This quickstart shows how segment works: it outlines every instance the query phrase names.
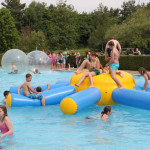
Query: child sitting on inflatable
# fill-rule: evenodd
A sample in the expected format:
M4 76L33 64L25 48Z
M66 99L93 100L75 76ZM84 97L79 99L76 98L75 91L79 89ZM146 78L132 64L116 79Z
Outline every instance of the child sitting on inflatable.
M94 52L92 52L90 56L91 62L87 61L89 60L84 60L83 62L77 71L75 73L77 74L82 72L80 71L82 71L84 67L88 67L86 68L90 71L85 73L84 73L78 84L75 84L75 86L79 87L86 77L89 77L91 85L89 88L95 87L93 85L93 80L92 76L95 76L100 74L100 69L99 71L100 66L100 62L99 64L97 57L96 59L96 53Z
M144 92L147 88L149 84L149 81L147 80L150 80L150 72L148 72L145 68L141 67L138 69L138 70L140 74L144 76L145 82L143 91L144 89Z
M20 90L22 87L23 91L23 95L28 97L29 98L33 99L37 99L41 100L42 106L45 106L45 97L41 94L33 89L30 84L30 83L32 79L32 75L30 74L26 74L26 81L25 81L23 85L22 83L22 85L18 87L18 94L20 94Z

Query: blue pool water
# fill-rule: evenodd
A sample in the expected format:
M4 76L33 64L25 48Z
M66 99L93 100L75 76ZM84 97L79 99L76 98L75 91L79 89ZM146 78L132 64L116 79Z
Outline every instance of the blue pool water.
M150 149L150 143L149 145L150 137L150 111L139 109L121 105L116 105L112 106L114 112L109 118L107 123L105 123L100 119L94 119L88 120L83 118L88 116L95 115L99 114L102 110L104 106L100 106L94 105L82 111L75 115L69 116L62 113L58 104L53 106L39 107L28 107L12 108L8 108L8 114L13 124L14 132L13 136L2 139L2 146L4 150L77 150L116 150L133 150ZM73 72L52 71L46 74L34 75L31 84L38 84L40 85L49 83L53 84L59 80L69 80L73 74ZM9 75L4 72L0 68L0 78L1 86L0 91L1 101L3 98L2 91L9 89L13 85L19 85L23 83L25 79L25 74L21 75ZM143 77L139 76L134 76L136 82L142 82L144 81Z

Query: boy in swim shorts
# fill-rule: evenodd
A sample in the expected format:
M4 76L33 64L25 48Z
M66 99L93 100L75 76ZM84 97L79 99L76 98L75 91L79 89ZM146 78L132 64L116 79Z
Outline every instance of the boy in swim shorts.
M32 75L30 74L26 74L26 81L25 81L23 85L22 83L22 85L18 87L18 94L20 94L20 90L22 87L23 91L23 95L28 97L29 98L33 99L37 99L41 100L42 106L45 106L45 97L41 94L40 93L42 92L38 92L34 90L35 89L31 87L30 83L32 79Z

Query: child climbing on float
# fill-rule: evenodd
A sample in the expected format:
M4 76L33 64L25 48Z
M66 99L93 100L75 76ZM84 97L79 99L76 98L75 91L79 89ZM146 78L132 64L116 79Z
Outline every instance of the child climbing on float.
M5 136L13 134L13 128L12 123L7 114L7 110L6 106L2 105L0 105L0 128L2 135L1 133L0 138L4 137ZM0 140L1 143L1 138Z
M123 79L123 74L121 72L117 72L117 70L119 67L119 59L120 53L119 52L114 45L114 43L115 42L111 41L108 43L110 50L111 48L111 58L109 64L110 62L110 73L113 80L120 86L119 89L123 89L124 88L122 84L118 78L117 79L116 74L119 74Z
M140 67L138 70L138 73L139 71L140 75L143 75L145 80L144 87L143 91L144 89L144 92L147 88L149 84L149 81L147 80L150 80L150 72L145 69L146 68Z
M96 58L96 53L94 52L92 52L90 56L91 62L87 61L89 60L84 60L80 67L79 68L75 73L77 74L81 73L84 68L85 68L86 66L89 71L89 72L84 73L79 82L80 83L75 84L75 86L79 87L86 77L90 77L89 78L91 84L89 88L95 87L93 85L93 80L92 76L95 76L100 74L99 67L100 69L100 65L97 59Z

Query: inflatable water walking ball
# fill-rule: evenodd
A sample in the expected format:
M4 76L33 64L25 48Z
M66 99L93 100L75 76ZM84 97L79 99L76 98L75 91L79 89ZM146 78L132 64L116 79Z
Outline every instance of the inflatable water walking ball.
M49 71L50 69L50 64L51 66L50 61L50 60L48 56L43 52L38 50L37 50L30 52L27 56L27 66L29 71L36 71L34 70L39 69L37 70L41 72L44 71Z
M25 72L26 68L26 58L27 58L25 53L22 51L18 49L11 49L9 50L3 55L1 63L2 65L3 70L10 74L20 74Z

